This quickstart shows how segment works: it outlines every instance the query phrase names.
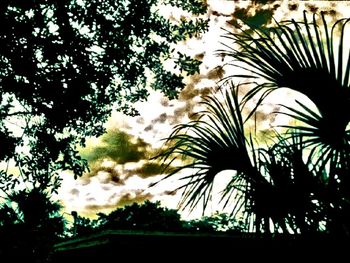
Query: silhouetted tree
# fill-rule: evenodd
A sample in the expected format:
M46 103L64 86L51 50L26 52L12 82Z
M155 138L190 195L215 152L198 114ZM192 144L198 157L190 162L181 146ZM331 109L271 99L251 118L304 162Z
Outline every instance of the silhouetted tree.
M323 232L339 235L349 235L350 193L349 183L350 137L349 123L350 119L350 70L349 48L344 43L347 30L346 26L350 19L340 19L329 28L325 15L314 15L311 21L304 12L304 18L302 22L290 21L278 23L274 27L260 28L248 24L240 33L229 33L227 37L236 43L219 53L233 57L233 65L247 71L247 74L233 75L228 78L247 78L252 88L240 101L238 94L239 86L229 85L221 88L223 98L213 94L204 98L205 111L201 112L197 120L177 126L168 139L171 144L159 157L164 163L170 164L179 156L188 158L189 162L172 171L167 177L173 176L183 169L194 168L193 174L182 176L185 183L179 188L184 190L182 205L193 208L202 202L205 210L211 197L214 180L222 170L231 170L232 178L223 192L222 201L233 206L232 215L243 215L249 228L258 232L312 233ZM245 127L247 119L252 118L263 101L272 91L282 88L289 88L306 96L315 107L311 108L297 101L295 108L282 104L282 113L298 121L298 126L286 125L287 131L276 135L269 146L257 146L253 134L246 134ZM243 113L252 99L258 104L246 117Z
M163 207L160 206L160 202L154 202L146 201L142 204L134 203L131 205L119 208L107 215L103 214L99 214L100 226L103 229L135 230L162 231L180 231L182 228L182 222L179 214L177 210Z
M75 211L73 211L72 214L74 218L73 219L73 224L71 228L67 230L69 234L69 235L74 237L87 235L95 233L99 230L100 224L100 220L98 219L92 219L81 216Z
M64 221L60 211L61 207L58 203L51 200L49 195L41 190L34 189L30 191L24 190L12 193L7 202L1 205L0 210L0 256L1 260L7 260L15 262L25 261L26 262L49 262L52 247L64 233Z
M135 101L146 100L150 89L159 90L170 98L175 98L184 85L183 78L184 74L193 74L198 71L200 62L184 54L173 49L173 45L188 38L196 36L206 30L207 22L199 17L207 11L204 2L195 0L181 1L158 0L106 1L93 0L89 1L70 0L54 1L24 1L6 0L0 2L0 111L0 193L6 200L1 209L1 240L3 247L2 254L17 256L28 261L34 260L41 261L61 229L61 217L55 214L58 208L56 203L50 201L50 193L58 189L60 182L58 172L65 169L72 170L77 177L87 169L87 163L79 155L77 149L78 145L84 145L86 136L98 136L104 132L103 125L113 109L132 115L138 114L132 105ZM193 18L184 18L179 21L171 21L161 15L159 11L160 5L167 5L180 8L193 14ZM172 60L178 69L171 72L164 67L164 61ZM15 191L25 185L27 190Z
M242 220L234 218L226 213L221 213L217 212L209 216L202 216L201 218L187 221L184 221L184 226L187 231L204 233L207 232L219 232L234 233L238 233L247 232L246 226Z
M171 209L161 206L159 202L144 201L146 202L140 204L136 203L124 207L118 208L108 214L98 213L98 219L93 220L76 215L74 225L71 229L71 234L74 236L82 236L97 233L102 230L126 230L135 231L133 230L150 231L179 232L201 233L218 232L225 232L236 233L246 231L245 226L241 220L236 220L229 215L224 213L216 213L210 216L203 216L202 218L191 220L183 220L176 209Z
M137 114L132 105L135 101L145 100L149 93L149 88L159 90L170 98L175 98L183 86L183 74L193 74L198 71L200 62L180 52L172 51L172 45L197 35L206 29L206 21L198 16L206 12L206 5L200 0L177 1L139 0L126 1L122 0L90 1L67 0L57 1L22 1L8 0L0 2L0 95L0 139L1 147L0 160L12 161L11 166L18 166L22 171L22 176L41 178L43 184L48 184L54 172L60 169L71 169L77 177L86 170L86 163L79 155L76 149L77 145L84 145L84 138L88 136L97 136L104 132L103 125L113 108L131 115ZM159 14L159 4L178 7L193 14L194 18L171 21ZM16 179L3 178L9 173L6 169L1 172L1 188L9 187ZM178 72L171 72L164 68L163 61L172 60L177 67Z

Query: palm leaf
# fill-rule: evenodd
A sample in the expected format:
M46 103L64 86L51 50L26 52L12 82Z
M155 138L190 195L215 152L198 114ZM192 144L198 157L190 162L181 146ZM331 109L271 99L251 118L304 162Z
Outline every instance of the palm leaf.
M270 232L272 223L275 230L297 233L316 232L321 230L320 225L326 223L326 229L337 231L349 225L344 218L344 214L350 210L350 195L348 174L350 170L350 130L346 130L349 122L350 90L349 85L350 51L346 63L342 61L346 53L344 43L345 27L350 19L343 19L328 27L324 14L321 13L321 24L317 22L315 14L310 23L305 12L301 23L294 20L277 23L275 27L265 29L250 27L250 32L231 33L225 36L240 48L226 45L227 50L220 52L231 57L233 65L248 72L244 74L234 74L222 80L225 86L231 78L245 78L250 79L245 83L254 87L239 101L238 97L238 86L220 90L223 101L216 94L205 97L202 103L207 109L199 113L199 118L187 124L179 124L167 139L168 146L157 158L163 162L165 169L171 168L164 180L178 174L182 183L178 189L183 191L181 205L192 210L201 204L204 212L211 200L214 182L220 172L224 170L232 170L232 177L222 192L221 201L225 207L232 206L232 215L243 214L250 230ZM299 121L298 125L283 125L288 130L283 134L276 134L277 141L271 146L256 149L251 135L248 141L245 136L244 124L251 118L267 96L276 89L287 87L305 95L317 106L315 111L297 101L298 108L285 105L278 105L287 111L278 112ZM241 113L252 99L257 102L245 119ZM184 162L173 169L174 161L180 158ZM339 40L334 37L337 28L341 34ZM338 230L335 223L339 219L342 225ZM181 173L188 169L192 170L191 174ZM335 52L337 44L338 53Z
M328 150L330 146L334 155L349 143L346 128L350 120L349 110L350 106L350 89L349 84L350 72L350 53L347 49L348 54L347 63L343 62L345 53L344 37L346 30L346 26L350 19L340 19L329 28L325 16L321 13L322 23L318 25L315 14L310 23L305 13L303 19L300 23L294 20L276 23L276 27L265 29L250 27L254 34L250 34L246 31L228 34L226 37L232 40L233 45L238 45L239 49L232 48L224 53L233 58L233 64L249 71L248 75L265 80L265 82L254 87L246 94L243 101L247 102L260 93L254 112L265 98L275 89L288 87L307 96L316 106L318 113L314 113L302 104L297 103L302 107L302 111L286 107L291 113L283 113L304 123L306 125L295 127L300 135L313 138L308 140L309 145L314 143L314 147L324 148ZM336 29L339 29L340 37L336 38ZM338 53L335 52L334 46L338 46ZM230 77L239 77L235 74ZM239 74L240 78L245 74Z
M230 184L239 187L236 183L241 181L243 176L253 169L250 160L248 147L245 137L240 105L236 88L232 87L220 90L221 97L212 95L204 98L202 103L207 109L199 113L199 118L186 124L182 124L178 125L167 139L169 147L156 157L164 163L166 167L170 167L177 158L186 159L190 162L179 166L172 170L164 179L164 180L177 174L186 169L193 168L193 172L189 175L182 175L180 179L183 183L177 190L183 190L183 194L180 205L184 208L194 209L201 202L205 211L211 198L213 184L215 178L219 172L226 170L233 170L237 171ZM228 187L223 193L223 200L230 196L232 188ZM240 210L241 199L237 198L236 211ZM223 102L220 97L224 98ZM225 205L229 205L226 201Z

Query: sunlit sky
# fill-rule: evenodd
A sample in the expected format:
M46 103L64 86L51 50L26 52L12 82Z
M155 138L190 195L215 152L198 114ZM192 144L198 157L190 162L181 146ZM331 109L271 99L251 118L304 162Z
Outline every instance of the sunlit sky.
M85 216L92 216L97 212L108 212L118 207L148 199L153 201L160 200L164 206L176 208L181 193L174 193L170 191L180 184L175 178L149 189L149 184L161 178L158 165L154 163L150 164L148 159L156 154L163 144L162 139L170 135L172 129L176 124L189 121L191 115L199 109L200 97L215 87L217 82L221 77L231 74L233 69L225 66L222 70L217 70L217 66L222 66L228 62L225 58L215 55L215 51L223 48L222 44L224 32L222 28L233 30L227 22L233 19L232 15L237 8L247 8L253 15L255 9L250 1L236 1L208 0L209 32L197 39L193 39L177 47L191 55L202 59L202 63L199 74L186 78L187 85L180 95L178 100L169 100L157 92L152 91L148 101L136 103L136 108L140 111L140 116L130 117L115 112L106 124L107 133L100 138L92 138L88 141L87 148L81 150L82 155L90 161L90 172L75 180L72 174L66 172L62 174L63 180L59 195L68 213L74 210ZM275 19L280 20L293 18L297 19L301 17L303 10L335 10L334 17L339 18L350 14L350 4L346 1L275 1L259 8L273 9ZM285 121L271 112L275 111L275 104L293 100L290 93L283 91L272 95L260 112L259 117L261 129L269 129ZM223 173L218 178L215 191L220 191L229 174ZM178 13L174 13L170 10L163 9L164 15L171 15L173 19L178 19ZM214 201L208 214L221 209ZM192 214L183 213L184 218L200 216L198 211Z

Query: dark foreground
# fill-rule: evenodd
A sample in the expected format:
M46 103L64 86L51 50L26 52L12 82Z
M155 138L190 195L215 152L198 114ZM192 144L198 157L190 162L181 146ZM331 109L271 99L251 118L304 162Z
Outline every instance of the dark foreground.
M328 259L332 262L350 262L350 243L348 239L320 235L311 237L301 236L282 235L271 237L252 234L237 234L233 235L223 234L197 234L150 232L136 232L111 230L84 237L68 240L55 245L54 263L69 262L137 262L173 262L177 261L184 262L235 262L242 259L249 262L255 262L269 260L276 262L288 262L298 260L304 260L301 262L314 262Z

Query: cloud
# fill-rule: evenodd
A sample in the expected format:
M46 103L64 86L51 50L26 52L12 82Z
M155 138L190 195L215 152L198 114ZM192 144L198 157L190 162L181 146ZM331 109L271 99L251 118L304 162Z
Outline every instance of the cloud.
M141 125L145 123L145 122L144 118L140 117L139 116L136 120L136 124L137 123Z
M89 178L89 183L87 184L83 177L73 181L73 175L70 176L68 181L64 181L63 187L60 194L64 197L62 201L68 211L77 211L83 216L94 217L99 212L108 213L117 208L135 202L142 202L146 200L157 200L161 197L166 198L174 195L174 193L165 188L157 187L149 188L149 185L153 182L162 178L158 175L153 177L159 170L156 165L149 165L145 162L132 169L128 166L124 167L123 184L113 182L111 179L109 174L105 172L100 172L95 176ZM143 173L142 177L138 176ZM146 172L142 172L145 168Z
M102 184L106 184L111 183L115 185L124 185L126 179L127 179L124 173L123 172L123 165L119 165L112 161L108 161L109 165L105 165L105 162L100 162L94 163L92 167L90 168L90 172L83 175L83 179L87 177L89 178L96 177L99 181Z
M290 11L294 11L298 10L299 6L300 5L296 2L290 2L292 3L288 3L288 8Z
M83 176L79 178L79 181L81 185L88 185L90 182L90 178L86 177L87 176Z
M114 161L119 164L124 164L128 162L135 162L140 160L146 158L147 148L151 147L150 145L140 138L133 137L125 132L118 129L113 129L106 132L100 139L100 144L93 146L87 146L87 148L81 150L82 157L86 159L89 163L93 163L100 160L109 159Z
M104 135L97 139L87 141L87 146L80 151L83 157L88 160L90 171L74 182L70 187L65 203L72 210L78 210L83 216L92 216L99 212L108 213L114 209L135 202L141 202L152 199L156 197L162 197L173 196L174 193L163 187L155 187L150 189L149 185L162 178L163 167L155 161L150 161L150 158L156 155L159 149L139 136L131 133L133 130L127 127L133 124L127 125L123 124L122 128L116 127L110 127ZM161 113L155 118L147 119L145 115L133 120L140 126L148 124L152 126L150 132L154 132L155 128L160 129L159 125L165 125L169 126L168 121L171 114L166 111L158 111ZM171 107L170 101L167 105Z
M167 119L170 125L175 125L180 123L185 122L194 118L196 112L198 112L199 103L202 99L202 97L207 95L212 92L213 88L216 84L213 76L210 80L207 75L199 75L190 76L187 80L187 84L185 88L180 92L177 107L174 107L172 114L167 114ZM210 72L211 76L212 76L216 73Z
M154 127L154 126L150 124L151 125L146 126L144 129L145 132L152 131Z
M152 123L163 123L167 120L167 116L168 117L166 113L163 113L159 115L156 119L152 120Z
M117 184L124 184L124 181L120 179L119 174L114 170L116 169L108 168L104 168L103 170L99 171L96 175L97 178L101 184L107 184L111 182L112 181ZM115 174L114 176L112 175Z
M102 212L102 213L107 210L111 211L118 207L116 207L114 204L109 204L108 203L101 205L93 204L89 204L84 206L82 211L80 211L80 214L84 216L92 216L98 213Z
M145 162L142 166L132 171L132 173L142 178L147 178L158 175L162 174L163 170L163 166L158 163L154 162Z
M260 4L256 1L251 1L248 6L240 7L236 7L232 15L232 19L227 22L235 27L240 28L242 25L241 21L257 27L265 26L269 24L274 16L275 11L280 7L280 4L274 2L276 1L262 1Z
M78 189L74 188L70 190L69 193L70 194L73 196L74 196L78 197L80 192Z
M222 66L218 66L208 72L207 77L209 79L219 80L223 78L225 74L225 71L223 67Z
M94 216L100 212L105 213L109 213L114 210L120 207L134 203L141 203L147 200L158 200L159 197L168 198L175 196L176 192L167 190L160 191L152 193L145 184L143 187L136 188L138 187L134 184L129 184L137 187L133 188L115 188L113 192L104 192L104 198L101 198L102 193L101 191L100 196L95 198L90 196L86 196L84 200L81 201L79 213L84 216Z
M152 194L145 192L142 190L136 190L132 192L123 193L120 198L116 204L116 206L120 207L123 206L131 204L135 202L139 203L144 201L146 200L150 200L153 196Z
M105 204L97 204L96 202L91 204L88 204L84 206L85 214L86 212L90 213L104 211L109 210L111 211L120 207L121 207L135 203L133 202L139 203L152 199L153 195L141 189L137 189L137 190L121 192L122 193L112 195Z
M100 187L104 187L103 191L109 191L114 187L123 187L127 184L130 184L129 179L134 176L144 179L150 178L158 176L162 173L162 166L158 163L154 161L150 161L150 158L156 155L159 149L151 147L153 146L141 138L133 135L114 127L109 129L98 141L87 141L87 147L81 150L82 157L88 160L90 171L86 173L78 180L80 185L83 185L87 188L96 183ZM153 120L154 126L158 123L163 124L169 116L165 113Z

